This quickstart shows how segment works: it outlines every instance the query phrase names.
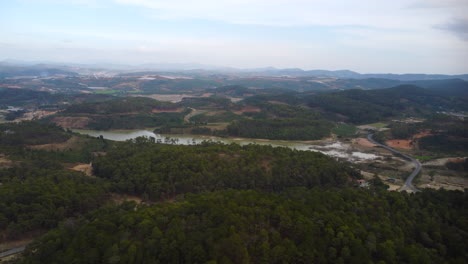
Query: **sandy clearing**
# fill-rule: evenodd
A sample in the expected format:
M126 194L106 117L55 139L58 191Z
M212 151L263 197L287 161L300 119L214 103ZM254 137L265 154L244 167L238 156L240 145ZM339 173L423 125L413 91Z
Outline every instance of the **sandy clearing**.
M365 138L357 138L352 141L352 142L357 144L361 146L368 147L374 147L377 145L370 142L370 141Z
M133 201L137 203L137 204L141 204L142 203L142 199L140 197L123 194L112 193L111 196L111 200L116 203L119 204L121 204L126 201Z
M39 119L55 114L60 111L49 111L39 110L37 111L29 112L25 113L22 117L15 120L16 122L28 120Z
M397 179L395 183L388 182L388 179L390 179L390 177L379 175L377 175L385 184L389 186L390 187L386 190L393 191L398 191L403 183L403 181ZM360 171L363 176L365 180L369 180L373 179L374 175L374 173L372 173L364 171ZM401 184L398 183L402 182L401 183Z
M93 176L92 163L87 164L83 163L80 163L70 168L72 170L83 172L85 175L89 176Z
M0 155L0 168L9 168L14 166L15 162L9 159L7 159L5 155L1 154Z

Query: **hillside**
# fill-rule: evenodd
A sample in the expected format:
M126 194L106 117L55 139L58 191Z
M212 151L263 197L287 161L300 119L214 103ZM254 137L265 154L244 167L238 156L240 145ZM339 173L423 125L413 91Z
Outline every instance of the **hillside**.
M52 65L41 65L41 64L29 66L17 66L11 65L4 63L0 63L0 78L12 77L25 76L39 76L44 77L60 75L71 76L78 76L79 74L75 72L64 69L60 69L59 67Z
M154 99L139 97L133 98L118 98L102 102L85 103L73 105L67 108L62 112L47 118L51 122L57 124L65 128L84 128L101 130L116 129L129 129L155 127L165 125L178 124L182 124L185 113L183 108L175 104L167 102L161 102Z
M63 99L65 97L58 95L54 95L48 92L37 91L24 89L0 88L0 107L13 106L33 106L35 107L39 105L43 105L54 104Z
M366 91L364 90L351 90L310 96L306 99L310 107L319 109L328 113L334 114L336 119L342 119L355 124L376 122L380 120L391 118L409 116L422 116L441 111L468 111L468 97L464 96L465 89L455 89L446 93L453 93L455 91L457 96L446 96L444 91L437 89L426 89L411 85L403 85L392 88Z
M386 191L386 186L375 177L369 189L355 188L357 179L361 177L355 168L319 153L252 145L245 146L208 143L192 146L164 145L142 138L120 143L73 134L53 126L34 122L0 126L0 151L0 155L13 161L5 168L0 168L0 243L20 240L32 236L36 238L27 248L19 263L119 263L179 262L194 263L213 261L224 263L250 262L281 263L355 263L384 261L389 263L440 262L462 263L467 259L465 214L463 210L467 205L466 194L460 191L428 190L411 195ZM77 162L83 164L92 162L94 169L93 178L70 168ZM32 148L30 145L59 143L67 140L68 148L47 150ZM23 140L10 140L10 136L20 136Z
M466 258L466 228L460 219L464 217L463 209L466 204L466 195L460 192L428 191L411 197L397 193L381 192L374 193L355 190L319 190L292 189L280 194L272 194L253 191L224 191L181 197L174 202L161 203L151 206L140 206L130 203L117 207L108 207L92 213L87 219L80 219L49 233L30 246L22 263L58 262L93 263L235 263L442 263L463 263ZM84 248L90 250L84 256L80 250Z

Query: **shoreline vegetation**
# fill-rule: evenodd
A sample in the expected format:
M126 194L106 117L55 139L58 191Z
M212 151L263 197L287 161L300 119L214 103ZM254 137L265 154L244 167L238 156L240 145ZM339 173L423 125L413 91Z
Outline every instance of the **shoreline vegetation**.
M127 90L142 89L149 97L157 85L170 85L170 80L145 80L120 77L48 79L46 87L71 87L64 94L20 89L0 89L0 103L18 102L15 106L4 105L0 113L11 119L38 119L33 121L0 123L0 245L33 239L16 263L274 263L465 263L468 258L466 211L467 203L467 142L466 118L457 114L467 110L462 89L445 90L445 81L435 89L408 85L376 90L308 91L297 81L295 91L282 89L253 89L240 86L210 87L197 91L188 78L176 93L195 95L191 98L177 97L177 102L161 102L149 98L125 97L70 91L84 88L74 82L83 79L87 86ZM419 158L422 168L415 185L422 192L395 192L404 182L404 177L414 170L414 164L366 139L371 130L376 139L406 155ZM16 85L36 85L40 79L34 82L10 81ZM45 116L39 112L45 109L52 114ZM157 86L168 93L172 88ZM96 130L75 130L88 127Z

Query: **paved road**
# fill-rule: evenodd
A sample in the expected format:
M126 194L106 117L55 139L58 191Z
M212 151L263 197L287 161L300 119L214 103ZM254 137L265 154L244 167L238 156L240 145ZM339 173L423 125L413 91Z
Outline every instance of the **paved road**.
M408 190L418 192L419 190L412 185L412 182L416 175L420 172L421 168L421 164L415 159L407 155L387 146L379 143L372 138L373 134L368 134L367 139L371 142L384 148L392 152L401 156L415 164L415 168L414 170L406 180L404 185L399 189L402 190Z
M22 246L20 247L14 248L7 251L1 252L0 254L0 258L6 257L12 255L19 253L23 251L24 251L26 246Z

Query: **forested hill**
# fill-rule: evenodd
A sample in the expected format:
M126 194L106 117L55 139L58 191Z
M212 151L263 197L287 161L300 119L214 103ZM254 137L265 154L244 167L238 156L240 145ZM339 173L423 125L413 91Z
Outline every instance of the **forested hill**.
M56 95L46 92L24 89L4 88L0 88L0 107L12 106L16 106L35 105L33 106L48 104L56 104L59 100L63 99L63 96Z
M56 143L60 143L67 140L72 136L61 128L51 124L43 124L35 122L21 122L19 123L8 123L0 124L0 146L19 146L34 145Z
M169 102L165 102L159 101L153 99L142 97L129 97L125 98L119 98L112 100L104 102L96 102L73 105L67 108L63 113L76 113L99 114L107 114L136 113L150 113L154 110L175 110L180 107L175 104Z
M427 190L414 194L388 192L385 185L375 177L369 189L355 188L352 182L360 176L356 169L319 153L252 145L245 146L208 143L188 146L164 145L156 143L151 139L140 138L125 142L112 142L99 138L81 136L44 123L24 122L19 124L5 124L0 126L0 242L10 242L47 233L30 244L19 263L467 263L468 257L467 194L459 191ZM78 163L83 165L93 164L95 174L89 175L68 169ZM124 196L130 194L143 203L122 202ZM25 140L11 140L19 135ZM31 137L36 133L40 134L38 138Z
M428 191L412 196L391 192L372 192L348 189L340 191L309 189L290 189L280 194L271 194L254 191L223 191L182 197L175 202L157 204L150 207L140 206L130 203L117 207L107 207L93 213L86 219L70 221L45 236L31 245L22 263L273 263L436 263L465 263L468 258L466 218L467 195L461 192Z
M115 183L118 191L143 196L153 200L170 198L182 193L221 190L228 188L239 189L252 189L275 192L291 187L306 187L325 186L330 187L335 186L344 187L361 177L357 171L321 153L298 151L285 148L278 148L256 145L240 146L236 144L227 145L215 143L207 143L195 146L153 144L142 138L138 138L135 143L128 143L95 160L93 164L95 175L109 180Z
M150 98L138 97L128 97L124 98L116 98L111 100L71 105L63 111L55 115L48 118L49 121L65 128L84 128L101 130L114 129L126 129L147 128L168 125L179 125L183 124L183 118L187 113L185 108L173 103L158 101Z
M349 122L358 124L375 122L383 119L404 116L418 116L432 114L438 111L446 110L455 111L468 111L468 97L463 95L464 89L450 96L440 95L444 94L440 89L427 89L411 85L403 85L392 88L375 90L349 90L332 93L309 96L307 99L308 105L313 108L318 108L325 112L342 115ZM453 94L453 89L449 94Z

